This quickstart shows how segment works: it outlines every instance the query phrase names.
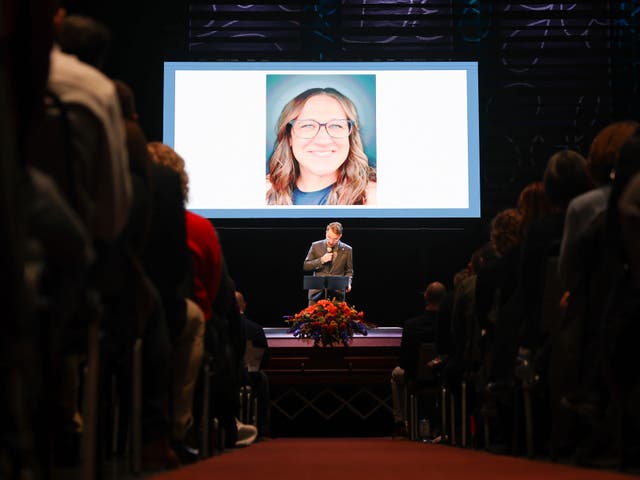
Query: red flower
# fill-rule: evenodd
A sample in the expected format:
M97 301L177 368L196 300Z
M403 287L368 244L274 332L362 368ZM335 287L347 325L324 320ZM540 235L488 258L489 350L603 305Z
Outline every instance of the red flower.
M290 324L289 330L295 337L305 339L313 339L314 345L331 346L342 343L346 346L352 340L354 331L361 332L362 327L365 327L364 333L366 334L366 328L375 326L367 324L363 321L364 315L362 311L358 312L355 308L351 307L344 301L330 300L323 299L312 305L305 308L286 321Z

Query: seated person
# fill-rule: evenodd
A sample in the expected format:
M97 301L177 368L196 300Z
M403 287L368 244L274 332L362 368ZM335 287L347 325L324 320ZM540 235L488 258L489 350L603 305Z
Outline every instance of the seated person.
M270 400L268 379L263 370L267 365L269 360L268 345L265 333L263 327L249 318L246 313L247 304L243 294L238 291L235 292L236 300L243 321L246 335L246 348L244 358L246 373L245 384L250 385L257 398L258 404L257 420L258 434L261 437L270 437Z
M406 414L403 410L403 401L402 397L405 384L416 378L420 346L424 342L431 342L436 343L440 305L446 294L446 287L441 282L431 282L424 292L425 308L421 314L406 321L403 330L401 342L399 365L393 369L391 376L392 403L394 419L394 437L403 437L407 435ZM433 361L439 363L439 358Z

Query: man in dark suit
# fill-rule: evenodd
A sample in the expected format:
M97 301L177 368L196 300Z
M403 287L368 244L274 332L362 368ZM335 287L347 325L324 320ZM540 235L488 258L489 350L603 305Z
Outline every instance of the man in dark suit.
M304 262L303 269L306 272L312 272L316 276L344 276L349 278L346 290L328 290L326 295L328 299L335 298L339 300L345 300L345 294L351 290L351 280L353 276L353 268L352 247L341 241L343 230L342 224L338 222L332 222L327 225L325 239L313 242L308 252ZM308 295L310 305L315 303L324 296L324 290L310 289Z
M393 437L400 438L407 436L406 413L403 408L404 387L408 381L414 380L417 374L420 346L424 342L435 343L437 352L439 356L444 353L444 346L448 347L448 334L450 330L450 325L444 322L439 322L439 313L442 302L446 295L446 288L441 282L433 282L428 285L423 294L425 305L424 311L419 315L406 320L403 329L401 341L399 363L391 373L392 408L394 417L394 428ZM441 362L441 357L438 356L433 365Z

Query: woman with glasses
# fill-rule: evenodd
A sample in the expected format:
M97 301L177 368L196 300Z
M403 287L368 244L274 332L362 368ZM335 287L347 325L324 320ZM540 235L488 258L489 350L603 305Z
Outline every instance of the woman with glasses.
M268 205L359 205L376 204L376 172L369 164L360 138L357 111L352 101L333 88L312 88L301 93L286 104L279 117L276 143L269 162L268 188L266 199Z

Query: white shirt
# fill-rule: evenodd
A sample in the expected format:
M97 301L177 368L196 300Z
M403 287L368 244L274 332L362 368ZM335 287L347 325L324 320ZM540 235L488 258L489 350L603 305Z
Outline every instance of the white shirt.
M61 52L55 45L51 51L48 87L68 107L72 134L76 149L84 156L81 160L85 165L81 177L86 198L81 198L82 202L90 202L89 215L85 220L90 231L94 238L109 240L113 239L121 232L127 221L132 199L132 187L128 161L124 124L114 83L100 71L70 55ZM95 123L79 120L84 116L86 121L87 111L96 119ZM86 129L97 128L96 134L87 134Z

